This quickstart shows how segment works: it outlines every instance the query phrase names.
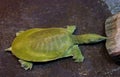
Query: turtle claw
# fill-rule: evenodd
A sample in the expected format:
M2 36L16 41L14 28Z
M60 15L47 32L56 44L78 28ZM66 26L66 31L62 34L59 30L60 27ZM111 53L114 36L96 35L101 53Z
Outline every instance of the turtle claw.
M22 60L17 60L20 62L21 66L22 67L26 70L31 70L33 65L31 62L29 62Z

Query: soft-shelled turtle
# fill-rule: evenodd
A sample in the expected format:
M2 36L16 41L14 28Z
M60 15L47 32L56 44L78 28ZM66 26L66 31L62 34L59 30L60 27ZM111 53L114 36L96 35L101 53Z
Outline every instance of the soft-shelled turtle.
M66 28L35 28L24 31L22 31L18 32L16 38L14 39L12 44L10 48L6 49L11 51L16 57L20 59L19 61L21 64L21 65L25 70L33 68L32 67L32 62L46 62L62 58L67 57L73 56L73 59L75 59L75 62L83 62L84 58L84 57L81 53L80 48L79 50L78 44L86 44L99 42L106 39L107 38L100 35L94 34L87 34L77 35L73 35L73 33L76 28L76 26L69 26Z

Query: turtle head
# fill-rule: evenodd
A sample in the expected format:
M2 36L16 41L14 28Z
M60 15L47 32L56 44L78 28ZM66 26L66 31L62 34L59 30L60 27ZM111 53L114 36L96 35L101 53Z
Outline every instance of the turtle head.
M73 40L75 44L91 44L100 42L106 40L107 38L103 36L96 34L84 34L80 35L73 35Z

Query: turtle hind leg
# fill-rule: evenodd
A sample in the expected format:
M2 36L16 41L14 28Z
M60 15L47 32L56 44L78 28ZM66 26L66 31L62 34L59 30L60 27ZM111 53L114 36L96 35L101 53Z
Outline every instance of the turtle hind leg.
M25 31L20 31L16 33L16 36L18 36Z
M20 62L21 66L22 67L26 70L31 70L33 65L31 62L26 61L22 60L17 60Z
M73 50L74 48L73 53L73 59L75 59L75 62L83 62L84 61L84 57L81 52L81 51L78 46L79 45L74 45Z

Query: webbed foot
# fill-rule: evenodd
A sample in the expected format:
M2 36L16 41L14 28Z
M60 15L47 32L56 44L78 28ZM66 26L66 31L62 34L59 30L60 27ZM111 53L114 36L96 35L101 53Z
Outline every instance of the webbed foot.
M75 62L83 62L84 61L84 57L81 52L78 46L79 45L74 45L73 58L74 60L75 58Z
M21 60L19 60L19 61L21 65L21 68L22 66L25 70L29 70L30 69L31 71L33 64L32 63L27 61Z

